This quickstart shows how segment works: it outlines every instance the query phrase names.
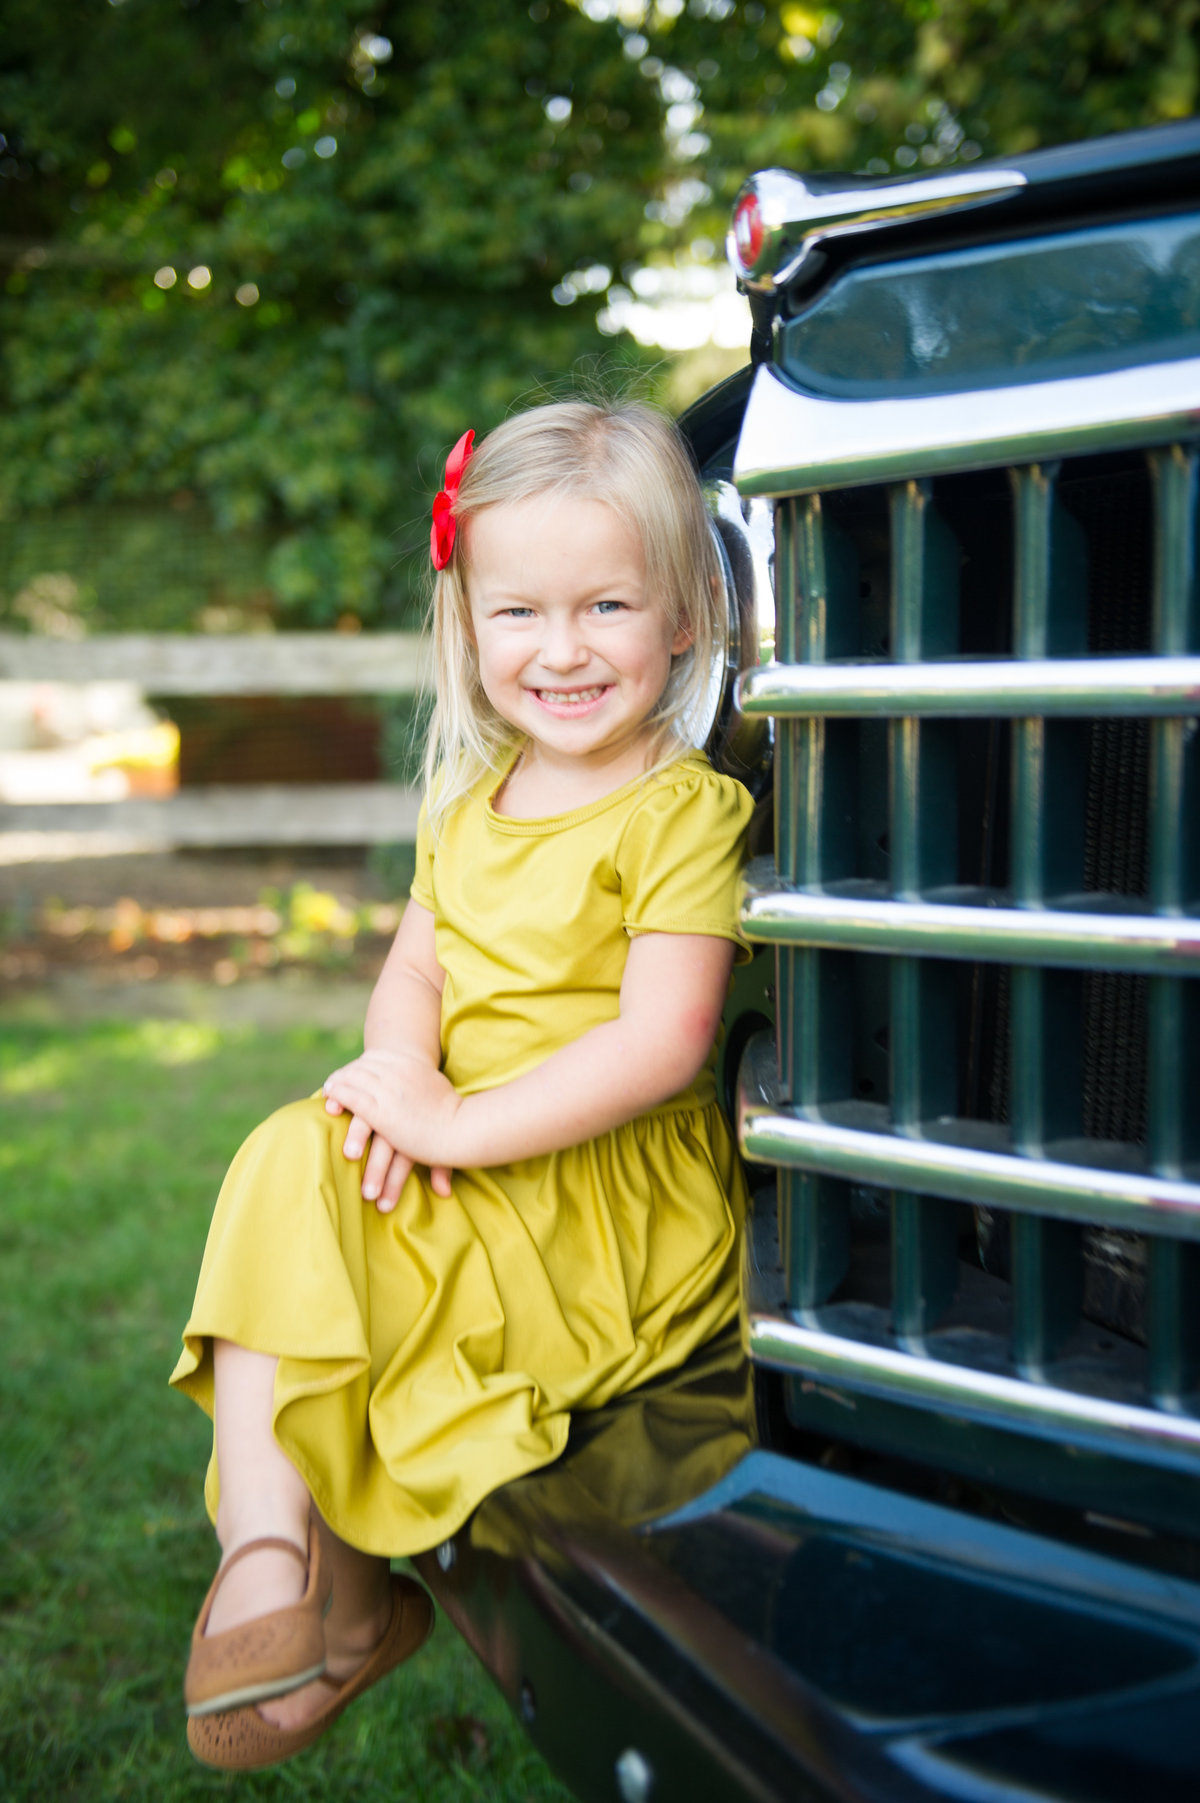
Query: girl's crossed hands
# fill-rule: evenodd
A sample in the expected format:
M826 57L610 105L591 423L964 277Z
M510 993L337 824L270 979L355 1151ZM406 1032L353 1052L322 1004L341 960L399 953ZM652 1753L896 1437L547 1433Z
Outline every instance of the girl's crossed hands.
M447 1197L451 1191L450 1146L454 1121L463 1099L444 1075L419 1056L406 1051L373 1048L332 1073L323 1084L327 1113L351 1113L343 1147L344 1157L357 1161L372 1141L362 1181L363 1199L374 1200L380 1213L394 1209L403 1185L415 1164L429 1165L434 1192Z

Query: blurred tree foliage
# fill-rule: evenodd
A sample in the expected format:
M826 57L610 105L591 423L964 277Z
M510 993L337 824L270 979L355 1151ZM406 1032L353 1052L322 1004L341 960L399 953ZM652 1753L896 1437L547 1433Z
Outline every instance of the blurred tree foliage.
M678 22L688 28L691 70L698 73L704 108L703 131L712 141L702 160L725 207L748 170L773 164L796 168L854 169L883 176L984 156L1011 156L1041 147L1186 117L1196 111L1200 94L1200 2L1179 0L1152 9L1139 0L848 0L844 7L749 0L729 13L744 23L718 49L705 42L702 13L725 12L726 0L693 0Z
M467 423L481 429L591 354L644 368L645 356L594 331L610 282L645 258L716 256L732 194L748 170L766 163L901 171L1182 116L1196 105L1198 0L1148 10L1140 0L853 0L844 13L780 0L441 0L54 0L0 0L0 277L0 523L72 510L197 506L219 529L271 546L263 574L281 623L326 625L350 615L372 625L407 620L444 452Z
M446 450L467 423L486 429L520 393L598 346L590 318L553 302L552 288L568 270L637 254L644 199L659 178L661 101L613 30L563 3L515 9L505 0L383 8L352 0L128 0L118 7L89 0L4 0L0 125L7 135L4 230L11 264L0 327L4 363L0 426L0 507L6 515L85 499L109 505L198 491L220 528L283 527L268 567L272 589L293 619L326 626L348 612L373 622L404 611L406 585L392 574L407 545L427 543L427 502Z

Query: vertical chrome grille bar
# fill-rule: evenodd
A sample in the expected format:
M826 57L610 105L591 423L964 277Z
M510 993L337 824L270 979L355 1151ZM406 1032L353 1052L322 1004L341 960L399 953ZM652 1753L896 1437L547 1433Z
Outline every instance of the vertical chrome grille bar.
M1198 1151L1195 1108L1197 986L1194 981L1155 976L1149 986L1148 1152L1154 1174L1177 1176ZM1198 461L1196 452L1177 446L1149 455L1154 491L1155 545L1153 648L1160 656L1191 649L1197 642L1197 547ZM1154 913L1177 915L1196 895L1196 808L1200 796L1194 751L1195 723L1180 719L1154 721L1151 732L1150 889ZM1200 1383L1200 1262L1196 1248L1169 1238L1150 1241L1149 1380L1153 1400L1161 1407L1178 1410Z
M1082 1085L1069 1082L1079 1031L1071 1029L1076 980L1073 975L1026 966L1011 969L1010 1111L1014 1150L1027 1155L1044 1156L1048 1139L1060 1135L1068 1125L1072 1086L1078 1098ZM1081 575L1069 526L1056 499L1057 466L1031 466L1012 471L1016 541L1013 643L1016 658L1034 658L1080 649ZM1079 1228L1033 1215L1013 1215L1010 1228L1013 1290L1013 1356L1018 1369L1039 1379L1077 1322L1082 1295L1082 1261ZM1012 886L1018 907L1044 907L1049 882L1061 881L1060 854L1051 841L1054 788L1062 781L1065 746L1054 741L1044 718L1014 721L1012 759Z
M777 731L775 771L775 858L780 877L786 883L795 883L798 865L797 840L800 805L798 766L801 732L792 721L780 722ZM775 508L775 546L777 599L776 656L791 666L796 661L797 619L799 601L797 501L780 501ZM783 1094L791 1098L796 1093L792 1051L796 1041L796 954L783 947L776 949L776 1051Z
M830 605L844 604L829 554L828 527L819 495L781 505L778 516L781 658L790 663L821 662L828 655ZM847 1185L836 1180L798 1171L781 1172L778 1192L781 1252L789 1301L794 1308L814 1308L830 1296L844 1275L849 1253L849 1205ZM816 1108L825 1095L837 1022L829 997L830 955L809 947L777 951L778 1030L781 1076L794 1106L802 1112ZM784 880L803 886L821 883L831 862L827 830L827 722L803 717L785 723L777 804L777 863Z
M891 538L891 648L895 662L907 663L956 648L957 629L957 551L933 507L930 483L911 481L889 491ZM891 1114L896 1131L916 1134L924 1117L953 1111L953 995L944 965L906 956L891 958L890 1028ZM937 755L945 725L904 716L889 722L889 839L894 897L914 901L926 887L954 878L955 850L951 809L941 806L945 775ZM892 1196L892 1311L894 1328L900 1340L917 1350L951 1299L957 1276L957 1207L945 1201L898 1190Z

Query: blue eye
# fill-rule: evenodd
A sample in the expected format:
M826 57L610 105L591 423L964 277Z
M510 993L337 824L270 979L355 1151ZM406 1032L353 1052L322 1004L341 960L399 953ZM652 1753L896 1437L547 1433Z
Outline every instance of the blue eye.
M607 615L610 610L614 612L622 610L626 605L620 601L605 600L596 604L597 610L601 615Z

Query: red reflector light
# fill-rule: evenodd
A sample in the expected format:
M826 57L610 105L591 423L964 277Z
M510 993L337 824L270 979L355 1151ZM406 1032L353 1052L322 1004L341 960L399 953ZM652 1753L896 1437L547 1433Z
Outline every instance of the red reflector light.
M733 235L739 261L745 270L751 271L757 263L764 244L765 232L757 195L752 191L743 195L736 205L733 218Z

